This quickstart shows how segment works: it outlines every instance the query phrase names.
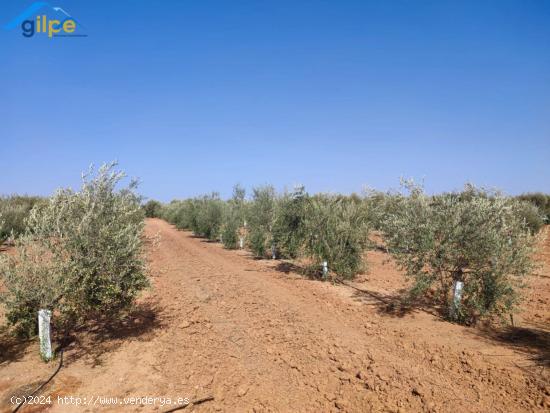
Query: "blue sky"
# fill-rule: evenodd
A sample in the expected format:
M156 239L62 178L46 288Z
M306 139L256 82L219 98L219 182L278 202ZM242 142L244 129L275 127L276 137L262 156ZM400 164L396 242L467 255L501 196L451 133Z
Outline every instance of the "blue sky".
M86 26L88 38L24 38L19 30L0 30L0 193L48 194L60 186L78 187L80 174L90 164L117 159L129 175L141 178L143 195L165 201L215 190L227 196L236 182L248 187L270 182L280 189L301 182L309 191L353 192L368 186L380 189L396 187L400 176L421 178L430 192L458 189L467 181L499 188L510 194L532 191L550 191L550 2L546 1L274 1L115 1L58 1L50 4L62 7ZM1 26L23 11L32 1L3 1L0 10Z

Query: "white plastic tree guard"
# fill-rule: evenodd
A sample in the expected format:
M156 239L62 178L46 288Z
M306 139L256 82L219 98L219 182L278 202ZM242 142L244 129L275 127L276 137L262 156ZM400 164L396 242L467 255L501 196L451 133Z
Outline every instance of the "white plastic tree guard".
M323 260L322 269L323 278L326 279L328 275L328 262Z
M453 283L453 299L451 309L451 314L454 319L458 314L458 310L459 311L464 283L461 281L455 280Z
M276 258L276 248L274 244L272 244L271 249L272 255L272 259L275 260Z
M51 328L50 324L51 320L51 310L40 309L38 313L39 338L40 340L40 353L43 359L47 361L51 360L53 357L52 353L51 338Z
M239 243L240 249L243 249L244 247L244 241L243 237L240 237Z

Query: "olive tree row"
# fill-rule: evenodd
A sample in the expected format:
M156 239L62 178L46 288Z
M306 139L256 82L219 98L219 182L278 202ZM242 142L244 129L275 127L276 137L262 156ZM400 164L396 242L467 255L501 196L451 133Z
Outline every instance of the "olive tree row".
M327 261L334 275L350 278L364 268L363 254L367 244L369 229L365 204L361 201L354 201L348 197L331 195L308 195L303 187L298 187L292 192L286 192L280 196L271 186L253 188L251 199L246 202L244 189L237 186L231 199L226 202L210 198L202 204L205 198L200 197L189 200L173 202L165 206L163 217L180 228L192 230L198 236L208 236L193 223L201 220L202 215L220 231L220 239L226 248L236 248L241 239L257 258L275 257L288 258L308 258L312 268L319 269L320 263ZM215 217L206 212L218 207L220 211ZM200 208L190 206L201 204Z
M193 224L203 217L222 232L220 237L227 248L236 248L238 239L244 239L248 247L256 257L300 258L302 262L318 271L322 264L327 261L331 274L338 277L351 278L366 268L365 251L372 242L371 232L376 229L382 236L382 245L412 281L410 297L423 297L442 306L452 320L471 324L481 318L493 315L503 315L513 310L519 300L523 276L530 273L533 267L532 255L539 226L536 219L542 215L534 204L469 185L463 191L431 196L426 194L422 187L404 181L404 191L383 192L369 191L363 197L323 194L309 195L302 186L278 195L272 186L254 188L250 199L245 201L244 190L236 191L232 199L226 202L209 197L206 204L201 204L206 198L174 202L165 207L165 217L181 228L192 229L198 235L206 235ZM219 210L219 214L209 214L208 210Z

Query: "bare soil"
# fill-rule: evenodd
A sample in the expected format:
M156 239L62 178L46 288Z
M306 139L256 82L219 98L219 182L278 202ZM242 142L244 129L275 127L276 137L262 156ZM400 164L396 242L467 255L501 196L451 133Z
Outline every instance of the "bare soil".
M349 287L305 279L296 273L291 263L276 260L258 261L243 251L226 251L219 244L207 242L175 229L164 221L150 219L145 230L149 237L160 234L160 245L148 247L153 286L141 300L137 309L129 318L108 328L98 326L93 331L75 333L75 340L65 351L64 366L41 395L92 397L187 397L192 400L213 395L214 400L187 407L185 411L274 412L503 412L548 411L550 407L550 383L548 370L550 357L550 239L544 242L539 257L543 265L528 281L524 311L514 317L514 327L464 327L445 322L434 308L410 308L400 305L399 294L404 285L404 277L381 251L368 252L370 270ZM56 369L57 360L45 365L39 360L37 342L21 343L0 334L0 411L13 411L10 396L31 391ZM60 405L55 402L50 406L28 406L19 411L167 411L171 406L82 406Z

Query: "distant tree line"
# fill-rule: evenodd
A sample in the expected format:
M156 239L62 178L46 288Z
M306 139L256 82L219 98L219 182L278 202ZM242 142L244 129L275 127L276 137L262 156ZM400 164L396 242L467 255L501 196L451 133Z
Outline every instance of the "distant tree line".
M23 233L25 228L25 220L29 215L34 206L43 202L44 202L44 198L35 196L17 195L10 196L0 196L0 244L11 236L16 237Z

